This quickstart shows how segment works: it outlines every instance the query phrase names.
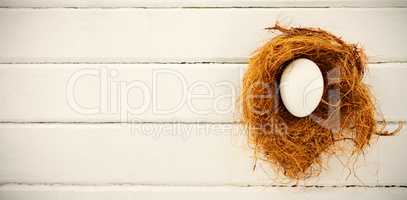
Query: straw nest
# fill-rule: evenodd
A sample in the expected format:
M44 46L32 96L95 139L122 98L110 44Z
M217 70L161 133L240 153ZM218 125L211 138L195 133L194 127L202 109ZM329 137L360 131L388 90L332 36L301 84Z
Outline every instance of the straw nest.
M383 131L383 126L376 123L375 109L371 94L368 88L362 81L367 65L367 61L364 51L355 44L349 44L332 34L318 28L286 28L277 24L269 29L281 33L256 51L249 61L249 65L243 80L243 86L241 95L242 121L248 129L249 135L249 140L255 151L256 158L265 160L272 164L279 172L292 179L305 179L319 174L323 166L321 157L336 155L343 152L350 152L352 156L361 154L371 141L373 135L390 135L395 133L388 133ZM321 102L310 116L299 118L292 115L288 112L282 103L279 93L278 83L284 67L293 60L298 58L307 58L316 63L322 72L324 79L324 90Z

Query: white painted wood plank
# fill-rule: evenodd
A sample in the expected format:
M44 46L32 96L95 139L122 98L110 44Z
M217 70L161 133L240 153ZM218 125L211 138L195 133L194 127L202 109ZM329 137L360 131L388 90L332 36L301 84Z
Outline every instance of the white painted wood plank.
M404 200L407 193L407 189L403 188L281 188L259 187L173 187L163 186L159 187L143 186L108 186L104 187L80 186L26 186L13 185L5 187L0 187L0 198L10 200L52 200L57 199L61 200L92 199L98 200L117 199L149 199L160 200L177 199L181 200L198 199L233 199L237 200L250 199L254 198L260 200L264 199L283 200L309 199L318 200L324 200L328 199L337 200L347 199L370 200L380 200L385 199L400 200Z
M118 184L165 185L213 186L222 185L244 186L251 185L289 185L296 184L277 177L266 163L258 162L256 172L252 171L253 164L252 153L246 142L246 134L238 125L224 124L0 124L0 183L56 184L91 184L95 185ZM348 169L342 165L348 161L344 156L339 160L334 158L330 159L326 169L319 177L298 183L302 185L323 185L327 186L360 185L368 185L373 186L386 184L407 185L407 175L405 170L407 163L405 156L401 153L407 142L407 133L405 128L400 135L375 142L367 150L365 156L360 158L354 167L356 175L350 175Z
M5 64L0 66L0 121L7 122L124 122L168 122L173 121L196 122L233 122L238 120L235 107L240 90L241 75L245 68L245 64L103 64L15 64L11 65ZM407 76L407 69L406 64L371 64L369 74L366 81L372 88L377 98L377 106L387 120L393 121L402 120L407 120L407 104L404 103L407 98L407 87L404 83ZM107 76L112 73L116 76Z
M165 64L123 65L1 65L0 70L1 109L0 116L1 121L83 121L100 121L104 122L119 121L198 121L231 122L234 109L234 102L238 94L238 89L240 82L240 69L244 66L238 64L226 65L218 64L214 65L210 64L186 65L179 64L169 65ZM98 76L112 71L117 72L117 77L103 78ZM214 95L206 99L198 97L190 98L189 95L210 94ZM93 107L99 108L94 111ZM126 87L130 85L133 89Z
M376 65L369 65L373 67L371 67L368 72L365 78L365 82L369 85L373 92L377 107L377 109L385 119L396 121L398 120L405 121L407 120L407 105L404 103L407 98L407 94L401 91L406 91L407 86L399 86L401 85L406 85L402 83L407 76L407 72L404 68L407 64L378 64ZM385 103L391 101L392 103L389 104Z
M403 7L407 6L407 2L404 0L331 0L254 0L185 0L187 1L179 0L148 0L150 1L142 0L61 0L57 1L47 0L0 0L0 6L5 7L34 7L38 8L61 7L76 7L87 8L102 7L106 8L131 7L151 7L155 8L172 7Z
M246 61L248 56L264 42L274 35L263 29L273 24L278 20L288 25L315 26L329 30L351 42L358 42L364 46L372 61L407 61L407 47L399 44L407 44L407 30L405 23L407 16L407 8L374 8L370 9L352 8L313 9L299 8L276 9L268 8L246 9L128 9L0 9L0 27L5 27L0 30L0 62L7 63L26 62L164 62L191 61L195 62L208 61L226 61L231 62Z

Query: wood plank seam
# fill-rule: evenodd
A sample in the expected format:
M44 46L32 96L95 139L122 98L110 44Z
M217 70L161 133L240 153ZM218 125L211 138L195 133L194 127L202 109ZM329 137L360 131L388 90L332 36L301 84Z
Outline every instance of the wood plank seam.
M407 8L407 1L406 3L387 5L389 4L377 5L379 6L371 5L324 5L280 5L249 5L245 6L233 5L228 6L210 5L199 5L193 6L195 5L185 6L170 6L172 5L164 6L153 6L155 5L145 6L8 6L0 5L0 9L53 9L57 8L66 9L247 9L268 8L272 9L285 8L328 8L326 9L333 8L362 8L366 9L371 8Z
M217 122L195 121L169 121L165 122L156 121L158 122L152 121L137 121L131 122L125 121L121 122L117 121L94 122L74 121L70 122L64 121L34 121L32 122L28 121L24 122L18 121L0 121L0 125L11 125L26 124L37 125L35 124L44 125L50 124L55 125L81 125L114 124L149 124L158 125L179 124L184 125L182 124L189 125L236 125L243 124L240 122L236 122L238 121L232 122ZM401 125L406 126L407 122L403 120L397 121L392 120L394 121L385 121L388 125ZM384 122L379 120L377 122L379 123Z
M50 64L48 65L59 64L79 64L77 65L83 64L87 64L91 65L96 64L107 64L105 65L112 64L166 64L170 64L170 65L174 64L183 65L204 64L243 64L247 65L249 63L246 61L241 61L237 60L237 61L232 60L228 61L218 61L215 60L211 61L128 61L106 62L88 62L82 61L74 62L76 61L68 62L64 61L60 62L49 61L31 62L23 62L25 61L20 62L16 61L17 62L1 62L0 60L0 65L23 65L27 64L28 65L43 65ZM399 60L401 61L368 61L368 64L407 64L407 61Z
M353 184L349 185L295 185L271 184L241 185L231 184L209 185L198 184L192 185L191 184L187 185L165 184L145 184L123 183L96 184L86 183L82 184L78 183L37 183L15 182L9 182L5 183L0 183L0 191L2 187L19 186L45 186L50 187L57 186L90 187L115 187L128 186L132 187L139 186L165 187L215 187L224 186L238 188L251 188L256 187L279 188L407 188L407 185L395 185L391 184L381 185L357 185Z

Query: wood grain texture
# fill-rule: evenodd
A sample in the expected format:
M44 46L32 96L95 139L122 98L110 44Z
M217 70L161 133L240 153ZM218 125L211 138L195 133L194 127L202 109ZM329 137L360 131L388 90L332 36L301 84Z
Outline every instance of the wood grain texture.
M0 63L65 62L92 62L96 63L107 62L222 62L244 62L251 53L263 43L272 37L272 33L266 32L264 28L274 24L278 20L287 25L315 26L329 30L351 42L359 43L365 47L372 62L392 62L407 61L407 47L399 44L407 44L407 30L405 23L407 16L407 8L374 8L370 9L352 8L313 9L299 8L274 9L270 8L241 9L128 9L0 9L0 26L5 27L0 30Z
M72 7L89 8L102 7L106 8L135 7L149 7L156 8L171 7L169 8L178 7L198 7L196 8L205 7L407 7L407 2L404 0L188 0L184 1L180 0L104 0L60 0L56 1L48 0L0 0L0 6L5 7L34 7L38 8Z
M253 154L247 144L245 131L237 125L225 124L186 124L182 123L168 124L149 124L0 124L0 159L2 163L0 167L0 183L57 184L74 184L97 185L116 184L214 186L231 185L235 186L260 185L288 185L297 184L277 177L268 164L258 161L256 169L253 173ZM297 183L301 185L316 185L333 186L356 185L368 186L387 185L407 185L407 179L406 169L407 162L402 153L406 144L407 133L405 128L399 136L389 137L382 137L372 143L363 157L360 157L356 165L350 165L348 158L340 156L336 158L332 158L326 163L326 168L319 177ZM349 174L349 167L354 169L355 174ZM390 125L389 129L396 128Z
M5 64L0 66L0 121L7 122L175 122L234 122L238 121L236 106L245 65L240 64L78 64ZM378 109L386 119L392 121L407 120L407 106L403 101L407 98L406 94L407 86L402 83L407 75L407 69L406 64L371 64L365 81L372 89L375 95Z
M60 186L20 186L12 185L5 187L0 187L0 198L10 200L52 200L57 199L61 200L94 199L102 200L115 199L147 199L158 200L177 199L184 200L195 199L199 200L210 199L234 199L238 200L249 199L254 199L265 200L271 198L277 200L298 200L303 199L324 200L328 199L337 200L347 199L370 200L392 199L393 200L404 200L407 193L407 189L403 188L278 188L256 187L173 187L163 186L159 187L143 186L112 186L108 187Z

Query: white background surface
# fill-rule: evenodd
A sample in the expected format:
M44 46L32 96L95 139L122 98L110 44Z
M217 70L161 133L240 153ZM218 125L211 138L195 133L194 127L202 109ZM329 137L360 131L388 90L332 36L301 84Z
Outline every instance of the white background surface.
M317 178L295 183L277 177L267 164L261 162L254 173L252 153L247 144L245 132L239 125L234 108L240 89L241 77L250 53L275 34L263 30L278 20L288 25L315 26L327 29L349 41L360 43L368 52L370 69L364 81L370 85L375 95L379 110L391 124L390 130L407 118L406 94L407 62L407 1L365 0L350 1L306 0L297 1L201 0L175 1L106 0L100 1L63 0L59 1L43 0L0 0L0 166L0 199L120 199L131 198L154 199L228 198L243 199L405 199L407 195L407 161L404 153L407 143L406 128L398 136L380 138L374 141L357 163L354 176L345 166L346 156L327 160L327 169ZM126 84L140 82L146 90L126 89ZM72 77L82 73L89 74L78 79L71 92ZM161 70L173 72L172 76L153 76ZM202 95L206 97L189 101L188 95ZM139 113L130 112L132 107L145 106ZM180 103L180 107L170 112L159 113ZM113 72L114 76L104 79L105 72ZM205 87L193 87L197 83ZM69 100L74 95L76 102Z

